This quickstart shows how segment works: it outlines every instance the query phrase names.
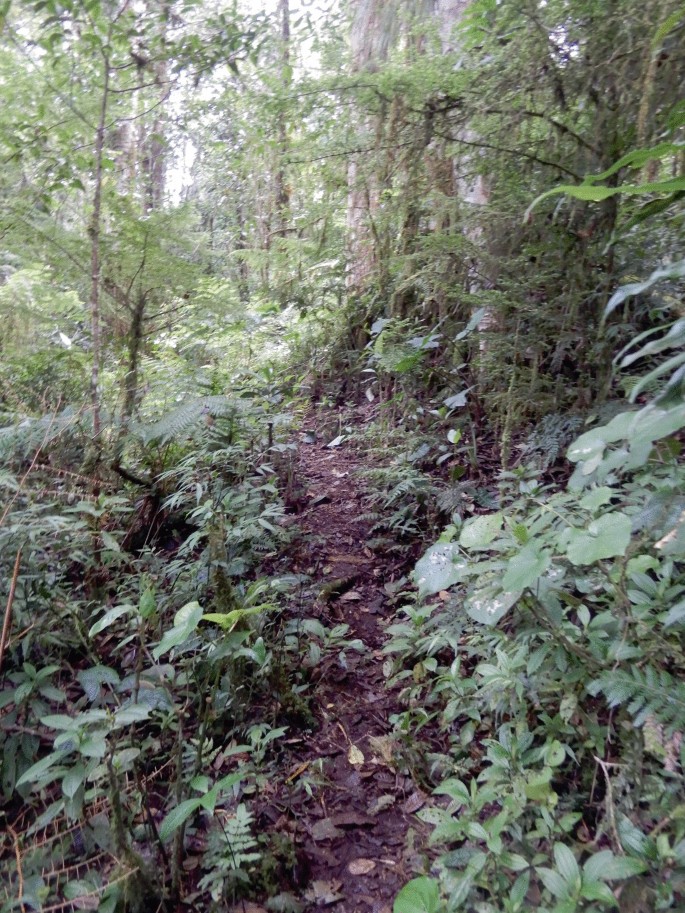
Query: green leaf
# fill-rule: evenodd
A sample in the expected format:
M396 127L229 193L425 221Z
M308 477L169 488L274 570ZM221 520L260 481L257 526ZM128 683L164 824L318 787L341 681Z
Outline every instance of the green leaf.
M394 902L393 913L437 913L439 906L439 883L434 879L426 876L422 876L412 880L401 889Z
M423 598L434 593L447 589L463 580L469 566L467 561L460 553L456 543L437 543L429 548L421 559L417 562L413 575L414 579L419 591L419 597Z
M140 615L142 619L149 619L156 613L156 602L153 588L147 588L141 595L138 608Z
M583 899L601 901L609 904L613 906L618 906L618 901L609 887L604 883L597 881L591 882L583 882L580 893Z
M588 858L583 867L583 879L590 881L605 880L603 881L623 880L642 873L647 870L647 866L642 860L629 856L617 856L610 850L603 850Z
M542 802L554 795L554 791L551 786L552 770L548 766L541 771L529 774L524 789L525 796L532 801Z
M202 799L199 798L185 800L169 812L162 822L159 831L160 837L163 841L168 839L177 829L181 827L190 816L201 807Z
M109 610L89 629L89 637L91 638L104 630L116 621L120 617L127 614L131 614L135 612L135 607L131 605L120 605Z
M464 525L460 535L459 542L462 547L470 549L479 549L488 546L496 537L502 528L503 522L503 515L500 511L496 513L470 518Z
M566 755L565 747L557 740L553 740L545 749L545 763L552 767L557 767L564 762Z
M616 492L612 489L607 487L595 487L590 490L580 499L579 506L583 509L588 511L594 513L601 507L610 502L616 496Z
M114 720L112 726L113 729L134 724L148 719L150 712L150 707L140 704L135 704L117 710L114 716Z
M587 565L606 558L623 556L630 542L631 534L631 520L627 515L621 512L613 512L604 515L590 522L586 530L575 528L571 528L566 531L564 538L566 545L566 554L570 562L575 565Z
M73 799L80 787L84 784L86 776L86 771L83 764L79 763L69 770L62 779L62 792L66 799Z
M575 892L579 889L581 882L580 870L574 855L570 849L564 844L557 842L554 846L554 856L557 869L567 883Z
M113 669L106 666L100 665L82 670L77 674L77 678L89 700L94 702L100 693L101 684L118 685L120 680L117 672Z
M515 592L503 591L499 584L493 584L474 591L465 601L464 606L469 616L481 624L494 625L503 617L522 595L521 591Z
M44 774L54 765L59 763L69 752L65 751L55 751L34 764L23 773L15 785L18 787L26 783L34 784L41 780ZM53 774L53 778L59 774L56 770Z
M551 869L543 868L537 868L536 870L545 887L556 897L561 900L566 898L570 895L569 885L562 877L559 873Z
M166 653L174 647L182 645L196 629L203 615L203 610L197 601L192 601L183 606L175 615L173 628L165 633L159 644L152 652L154 658L158 660L162 654Z
M685 621L685 600L682 600L675 605L671 607L664 621L664 628Z
M274 604L265 604L254 607L235 609L227 613L206 613L201 616L201 620L211 622L217 624L225 630L230 631L245 617L256 615L277 608Z
M548 551L540 549L534 542L529 542L519 553L509 560L502 584L503 589L510 592L521 591L534 585L542 574L547 570L551 563L551 556Z

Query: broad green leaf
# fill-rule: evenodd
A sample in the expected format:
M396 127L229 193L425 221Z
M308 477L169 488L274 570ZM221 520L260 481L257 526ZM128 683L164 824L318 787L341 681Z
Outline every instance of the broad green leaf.
M79 751L81 755L98 759L103 758L107 753L108 748L106 738L107 732L97 732L87 737L79 746Z
M647 331L631 343L623 352L627 352L630 347L634 350L628 354L621 353L617 359L621 368L626 368L640 358L650 355L658 354L670 348L679 347L685 344L685 319L681 318L675 322L664 335L661 327ZM658 338L652 339L638 349L634 349L647 335L653 336L655 332L662 332ZM685 276L685 259L683 265L683 273Z
M579 501L579 506L583 509L595 513L598 509L611 501L616 495L616 490L606 487L595 487L588 491Z
M429 548L422 558L417 563L413 575L421 598L446 589L462 581L468 568L468 561L459 552L458 546L454 543L437 543Z
M654 270L649 277L642 282L632 282L628 285L623 285L614 292L609 301L603 316L607 316L626 300L649 290L653 285L666 279L682 279L685 275L685 258Z
M558 899L562 900L568 897L570 893L570 886L562 877L558 872L547 868L537 868L536 870L545 887Z
M617 856L610 850L602 850L592 855L583 865L583 882L603 880L609 881L626 879L642 873L647 869L647 865L641 860L630 856Z
M477 590L465 600L464 606L469 616L481 624L492 625L496 624L518 600L522 595L521 591L515 592L503 591L500 585L493 584Z
M40 718L41 723L49 728L61 730L75 730L79 728L79 724L76 718L64 714L50 714Z
M182 802L168 813L160 826L159 832L161 840L166 840L194 814L201 806L201 798L195 798L186 800Z
M547 570L551 563L551 556L548 551L540 549L534 542L530 542L516 555L509 560L502 584L503 590L513 592L520 591L533 586L541 575Z
M265 604L246 608L235 609L227 613L207 613L202 615L200 619L217 624L225 630L228 631L232 630L241 619L245 617L257 615L276 608L274 604Z
M549 797L554 795L554 791L551 786L552 772L551 768L547 767L539 772L531 773L527 778L524 790L526 797L533 801L546 801Z
M150 707L140 704L134 704L116 711L113 723L111 728L118 728L136 723L148 719L150 712Z
M682 600L675 605L671 607L664 621L664 626L667 627L685 621L685 600Z
M77 678L89 700L94 702L100 693L101 684L118 685L120 680L117 672L113 669L106 666L100 665L82 670L77 674Z
M108 610L99 621L92 625L89 631L89 637L93 637L111 625L119 618L124 615L135 613L135 607L131 605L120 605Z
M100 533L104 547L108 550L117 553L121 553L121 548L116 538L110 533L103 530Z
M150 618L155 614L156 608L156 602L153 588L147 588L141 595L138 608L141 618L146 619Z
M543 200L555 195L562 194L586 202L601 202L617 195L623 194L627 196L643 195L655 193L671 193L685 190L685 176L665 179L661 181L652 181L639 184L625 184L615 187L597 186L589 183L576 185L560 185L547 191L536 198L527 210L524 218L526 222L530 217L533 209ZM600 180L599 176L595 180Z
M86 776L86 771L83 763L78 763L66 773L62 780L62 791L65 798L70 799L74 798L80 787L84 784Z
M393 913L437 913L439 906L439 883L434 879L424 875L413 880L403 887L395 899L393 907Z
M545 763L552 767L556 767L563 763L566 757L566 752L564 747L558 740L554 740L546 747L544 756L545 760Z
M586 882L584 881L580 890L581 897L587 900L595 900L604 902L613 906L618 906L618 901L609 887L605 884L599 881Z
M630 542L631 532L631 520L627 515L620 512L612 512L593 520L586 529L571 528L567 530L564 538L566 542L566 554L570 562L575 565L587 565L603 559L624 555Z
M485 315L486 311L486 308L482 307L476 310L472 315L466 327L455 336L455 341L459 341L467 337L473 330L477 328Z
M68 753L67 751L54 751L47 756L34 764L25 771L18 780L16 784L17 787L27 783L34 783L41 780L44 774L54 765L59 763ZM54 771L53 776L57 776L57 771Z
M557 869L569 886L575 891L580 887L581 879L580 870L574 855L570 849L564 844L557 842L554 846L554 857Z
M198 602L194 601L188 603L176 613L173 628L166 632L159 644L152 652L154 657L157 661L160 656L175 647L183 644L195 630L203 615L203 611Z
M464 525L460 535L459 542L462 547L469 549L478 549L486 547L495 539L502 528L503 522L503 515L500 511L496 513L470 518Z
M70 902L79 898L90 897L94 899L99 898L99 889L92 883L83 879L75 879L66 883L63 888L64 898Z

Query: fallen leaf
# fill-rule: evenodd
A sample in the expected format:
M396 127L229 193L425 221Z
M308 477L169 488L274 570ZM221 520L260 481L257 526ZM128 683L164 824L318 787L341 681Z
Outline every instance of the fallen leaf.
M341 827L355 827L372 825L375 826L375 823L366 815L352 811L350 812L345 812L335 815L331 819L336 826Z
M385 794L376 798L369 808L368 813L373 816L377 815L382 811L392 806L396 800L395 796L391 794Z
M315 841L330 840L343 836L343 831L338 829L330 818L325 818L316 822L311 828L311 836Z
M351 765L356 766L360 766L364 764L365 759L363 754L359 748L355 745L351 745L348 754L348 761Z
M426 801L426 796L422 792L417 790L407 799L403 806L403 812L410 814L415 812L422 808Z
M444 590L438 593L438 597L441 601L445 602L450 600L451 596L449 592Z
M339 891L341 885L341 881L336 881L314 880L306 892L305 897L310 900L314 901L318 904L328 905L343 899Z
M340 601L347 602L360 601L363 597L357 592L352 590L347 592L348 593L343 594Z
M348 871L353 875L357 876L369 874L376 867L376 863L372 860L363 858L359 858L350 862L348 866Z
M394 739L390 736L373 736L369 738L369 743L375 755L380 756L380 760L391 768L393 765L393 752L395 745Z

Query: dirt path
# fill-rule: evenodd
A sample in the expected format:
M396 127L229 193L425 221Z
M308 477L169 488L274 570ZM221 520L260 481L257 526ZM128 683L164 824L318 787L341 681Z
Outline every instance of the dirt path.
M386 690L383 666L387 658L382 649L386 639L385 628L394 612L385 587L401 574L399 566L375 554L365 545L370 525L362 516L365 512L363 484L357 473L364 458L346 443L332 449L318 439L313 443L301 442L297 459L297 521L302 534L290 555L291 570L308 574L313 581L301 608L304 617L317 617L328 627L343 623L350 626L346 639L363 641L364 651L346 650L343 662L331 654L314 673L321 676L314 689L312 707L319 728L296 739L287 781L279 785L276 805L289 810L273 824L294 831L303 866L301 895L309 909L326 908L339 913L390 913L397 892L415 873L417 845L423 842L413 814L425 799L398 761L398 746L393 742L391 716L400 711L395 694ZM310 777L311 793L293 789L299 778Z

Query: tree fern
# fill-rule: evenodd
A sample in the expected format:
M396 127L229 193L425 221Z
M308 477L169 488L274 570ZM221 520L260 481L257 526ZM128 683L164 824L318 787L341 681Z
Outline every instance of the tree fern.
M634 666L628 669L617 669L606 672L589 684L588 691L594 695L603 693L610 707L626 706L635 726L642 726L649 717L653 717L659 722L671 730L685 728L685 684L678 682L665 670L658 670L651 666L640 667Z

